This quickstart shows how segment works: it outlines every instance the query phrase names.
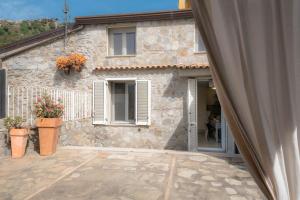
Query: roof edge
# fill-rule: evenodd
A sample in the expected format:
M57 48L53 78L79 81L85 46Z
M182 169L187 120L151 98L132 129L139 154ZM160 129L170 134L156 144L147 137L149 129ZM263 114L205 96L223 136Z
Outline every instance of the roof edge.
M19 45L30 43L33 41L35 41L37 39L47 38L52 35L54 35L63 31L64 31L64 27L60 27L55 29L47 31L46 31L42 33L28 37L18 40L9 44L5 45L0 48L0 54L4 52L10 51L9 50L14 48L14 46ZM68 27L70 27L70 28L74 25L72 25Z
M192 10L188 9L186 10L182 10L164 11L154 12L132 13L122 14L104 15L90 16L76 17L75 19L75 23L78 24L82 25L101 24L105 24L122 23L135 22L152 21L169 20L182 19L186 19L193 18L193 15Z
M120 70L136 70L155 69L166 69L170 68L181 69L207 69L209 68L209 64L207 63L200 63L196 64L167 64L145 65L127 66L122 65L118 66L102 66L96 67L93 71L97 72L99 71L103 71Z
M60 38L65 35L64 34L64 27L60 28L49 31L30 37L14 42L1 48L0 49L0 58L1 60L5 60L8 58L18 54L27 50L54 40ZM73 25L68 29L68 34L70 34L81 30L85 27L81 25Z

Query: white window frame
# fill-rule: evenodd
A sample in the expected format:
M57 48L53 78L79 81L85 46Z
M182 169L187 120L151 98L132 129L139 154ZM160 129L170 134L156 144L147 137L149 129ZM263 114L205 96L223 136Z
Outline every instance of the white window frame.
M197 53L203 54L207 53L206 49L205 51L199 51L199 46L198 41L199 43L199 37L200 39L201 35L198 29L196 24L195 23L194 30L194 52Z
M137 53L137 34L136 27L109 27L107 28L108 48L108 52L107 50L108 56L112 57L125 56L135 56ZM127 54L127 46L126 33L128 33L129 32L135 32L135 54ZM114 45L113 34L116 33L122 33L122 54L120 55L114 55Z
M115 120L115 109L114 105L115 99L115 95L113 95L115 90L114 84L111 88L111 108L110 112L111 120L111 124L134 124L135 122L135 118L131 120L128 119L128 111L129 107L128 106L129 99L128 90L128 85L134 83L134 85L136 85L134 81L133 83L133 80L120 80L116 81L117 80L113 81L109 81L112 83L118 83L116 82L124 83L125 85L125 119L126 120L122 121ZM136 90L135 92L135 100L136 98ZM136 105L135 108L136 110Z
M107 125L118 126L118 125L122 126L122 125L126 126L130 125L130 126L134 125L135 126L150 126L151 124L151 81L149 80L139 80L136 78L128 77L130 78L107 78L103 80L95 81L93 83L93 92L94 90L94 86L95 82L105 81L104 102L104 109L105 121L102 122L98 121L93 121L96 126L98 124L103 125ZM111 94L112 92L112 88L110 82L130 82L128 81L136 83L135 84L135 119L133 120L133 124L130 120L130 123L129 123L125 121L113 121L112 118L112 98ZM148 86L148 117L146 121L138 121L138 116L137 110L138 104L137 99L138 93L137 89L137 85L139 81L142 81L147 82ZM93 112L95 112L94 103L94 96L93 98ZM94 91L93 94L94 95Z
M112 113L113 115L113 112L112 108L113 104L112 98L113 100L112 93L113 88L110 88L109 90L110 96L110 100L106 107L110 108L107 110L111 113L106 114L110 116L109 119L109 124L112 125L119 125L126 124L135 125L135 120L132 121L134 122L118 121L114 121L113 118ZM137 78L135 77L130 77L118 78L113 77L109 78L105 78L105 80L107 83L114 82L129 82L131 81L136 82ZM135 95L136 97L136 94ZM136 102L135 103L136 105ZM135 117L136 119L136 116Z

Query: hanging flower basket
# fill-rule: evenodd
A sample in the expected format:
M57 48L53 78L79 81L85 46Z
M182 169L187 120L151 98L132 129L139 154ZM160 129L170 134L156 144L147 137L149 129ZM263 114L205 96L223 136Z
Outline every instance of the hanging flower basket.
M84 55L77 53L73 53L67 56L61 56L57 58L56 62L56 66L58 70L62 70L63 71L67 74L70 74L71 70L74 70L78 72L81 72L85 64L87 59L86 58Z

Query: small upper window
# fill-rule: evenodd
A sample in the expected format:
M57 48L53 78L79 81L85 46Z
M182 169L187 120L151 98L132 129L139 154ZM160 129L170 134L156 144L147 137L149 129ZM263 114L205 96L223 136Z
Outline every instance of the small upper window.
M128 55L135 55L136 53L136 29L134 28L112 28L108 30L109 44L109 54L113 56Z
M196 25L195 30L196 28L195 33L195 52L206 52L206 50L203 40L199 31Z

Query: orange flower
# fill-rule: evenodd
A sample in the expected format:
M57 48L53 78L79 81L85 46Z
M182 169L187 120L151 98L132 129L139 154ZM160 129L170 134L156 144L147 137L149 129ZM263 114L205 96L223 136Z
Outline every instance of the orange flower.
M66 68L72 64L73 63L71 63L69 58L64 56L61 56L56 59L56 64L57 68L61 70L65 70L65 68Z
M81 65L84 65L86 61L86 59L84 55L76 53L72 53L74 54L71 54L70 53L69 58L73 64L74 65L79 65L77 66Z
M56 63L57 69L62 70L68 70L68 71L72 68L77 71L80 72L86 61L87 60L85 56L81 54L77 53L73 53L68 56L61 56L57 58Z

